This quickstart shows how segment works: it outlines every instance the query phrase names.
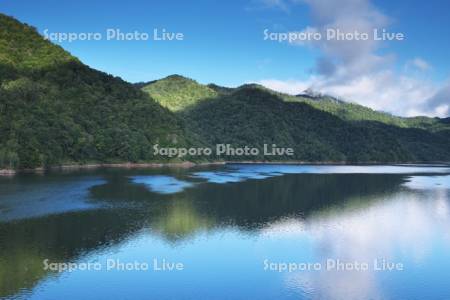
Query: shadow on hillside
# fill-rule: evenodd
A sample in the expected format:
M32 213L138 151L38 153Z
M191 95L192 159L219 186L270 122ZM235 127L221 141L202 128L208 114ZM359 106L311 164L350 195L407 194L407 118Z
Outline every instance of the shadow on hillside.
M316 108L305 102L287 102L272 92L251 85L236 89L233 93L201 101L178 114L185 119L186 126L209 145L224 144L262 148L264 144L276 144L281 147L294 147L295 156L269 157L258 156L250 158L256 160L275 160L367 162L413 162L450 161L450 130L434 132L419 128L402 128L376 121L348 121L330 113ZM249 160L250 157L230 157L229 160Z

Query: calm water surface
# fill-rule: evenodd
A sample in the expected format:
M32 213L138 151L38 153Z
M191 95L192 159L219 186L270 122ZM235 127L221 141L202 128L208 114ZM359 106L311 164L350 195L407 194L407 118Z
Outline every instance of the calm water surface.
M284 165L227 165L218 167L186 169L130 170L107 169L103 170L41 174L26 174L0 179L0 299L301 299L435 299L450 300L450 167L422 165L410 166L306 166ZM76 263L79 268L89 263L95 268L60 272L45 268L45 259L49 263ZM182 264L184 270L166 270L175 263ZM290 264L292 270L282 270Z

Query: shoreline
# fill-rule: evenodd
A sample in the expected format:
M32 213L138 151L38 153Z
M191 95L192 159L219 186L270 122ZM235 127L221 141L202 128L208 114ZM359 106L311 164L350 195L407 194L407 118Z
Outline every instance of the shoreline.
M196 162L185 161L187 162L157 163L158 162L149 163L133 163L129 162L125 163L104 163L72 164L53 166L47 168L41 167L29 169L0 169L0 176L13 176L20 173L39 173L47 171L80 170L88 169L111 168L135 169L146 168L190 168L200 166L210 166L232 164L269 164L274 165L276 164L289 165L358 165L431 165L450 166L450 162L444 162L440 161L434 162L361 162L329 161L314 162L302 161L219 161L195 163Z
M189 168L197 166L220 165L226 164L226 162L212 162L196 163L187 161L185 162L161 163L129 163L131 162L123 163L99 163L77 164L72 164L52 166L46 168L42 167L33 168L27 169L0 169L0 176L12 176L21 173L39 173L47 171L82 170L90 169L109 168L137 169L142 168Z

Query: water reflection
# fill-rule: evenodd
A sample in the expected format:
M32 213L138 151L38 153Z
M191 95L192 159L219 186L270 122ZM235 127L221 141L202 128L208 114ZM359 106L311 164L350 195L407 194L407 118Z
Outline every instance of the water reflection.
M448 175L444 175L442 176L413 176L409 177L407 183L405 183L405 187L406 186L413 189L434 190L438 189L441 190L449 190L450 188L450 176Z
M163 194L170 194L180 192L189 187L193 187L193 184L185 181L182 181L170 176L158 175L152 175L148 176L135 176L131 177L132 182L139 184L143 184L149 187L151 191Z
M217 279L239 286L236 290L226 292L229 298L377 299L413 299L416 295L441 296L449 296L440 278L449 274L450 265L446 250L450 250L449 178L444 167L406 169L402 167L388 167L384 175L382 168L318 167L270 166L237 165L226 169L193 170L99 171L64 176L9 179L0 183L9 193L0 193L0 205L11 205L11 199L28 198L17 206L40 209L35 189L30 189L28 194L10 187L19 184L30 186L37 182L45 183L49 192L64 188L67 194L55 193L63 204L81 198L91 209L49 210L44 214L17 213L14 220L2 214L0 220L0 297L15 295L19 297L48 298L66 283L70 286L76 283L71 275L60 282L53 280L55 275L42 270L42 259L61 262L100 258L110 255L123 255L134 260L140 255L147 258L150 253L167 253L191 262L193 270L170 277L151 275L152 280L162 286L175 285L178 289L151 289L151 295L158 298L193 297L200 294L202 298L221 298L222 294L213 288L217 284L204 269L206 263L215 263ZM343 260L371 260L378 257L405 263L410 269L405 273L312 272L268 273L262 270L262 260L267 259L275 261L318 261L328 257L339 258ZM150 295L144 280L148 274L127 273L120 275L90 274L107 289L112 283L103 278L127 279L123 287L124 297L141 298ZM258 291L242 283L250 278L261 287ZM74 298L88 298L84 291L70 291ZM418 279L432 292L413 288ZM184 285L186 278L196 279L189 288ZM41 197L53 200L51 193ZM90 286L90 281L83 280L83 285ZM88 274L79 274L77 278L85 278ZM433 264L433 260L443 260L438 264ZM230 176L240 180L227 180Z
M225 170L194 172L193 177L201 178L205 179L209 182L216 183L238 182L250 179L264 179L269 177L278 176L285 174L401 174L424 173L449 173L449 166L441 165L402 165L380 166L375 165L341 166L331 166L319 165L315 166L288 164L284 165L260 164L230 164Z
M351 212L347 211L341 214L314 217L300 224L285 221L280 224L271 224L265 231L273 234L274 229L277 233L276 239L285 240L284 234L296 233L298 238L308 240L314 252L322 258L332 258L347 262L367 262L372 265L374 259L399 262L405 265L405 270L400 274L385 274L381 272L353 272L331 271L315 273L299 272L284 275L286 287L301 294L313 290L314 298L333 299L418 299L428 294L428 299L444 299L449 296L444 284L439 287L440 277L449 275L450 261L446 255L440 257L435 249L450 250L450 241L447 236L450 229L450 214L440 214L442 203L448 208L449 202L448 197L427 201L413 193L405 191L395 195L388 205L381 203L375 203L368 210ZM416 282L420 286L408 285L399 285L392 287L390 281L399 280L403 281ZM441 216L437 226L436 217L439 213ZM394 288L394 291L386 290L386 286ZM392 297L393 292L398 293L398 297ZM429 295L441 295L436 298ZM423 289L428 289L424 295ZM434 260L439 260L438 265Z
M69 178L65 180L56 180L49 178L46 180L40 176L26 176L24 179L16 180L9 184L2 184L2 188L0 191L0 221L10 221L18 219L38 217L51 214L62 213L72 211L87 210L101 207L100 203L93 204L89 200L89 188L98 185L106 183L105 181L99 178L92 177L80 178Z

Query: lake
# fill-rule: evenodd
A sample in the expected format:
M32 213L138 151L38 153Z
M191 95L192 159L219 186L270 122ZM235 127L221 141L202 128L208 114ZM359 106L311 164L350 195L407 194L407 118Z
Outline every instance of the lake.
M230 164L222 166L198 167L187 169L104 169L38 174L20 174L13 177L0 177L0 299L302 299L443 299L450 299L450 167L445 165L327 166L252 164Z

